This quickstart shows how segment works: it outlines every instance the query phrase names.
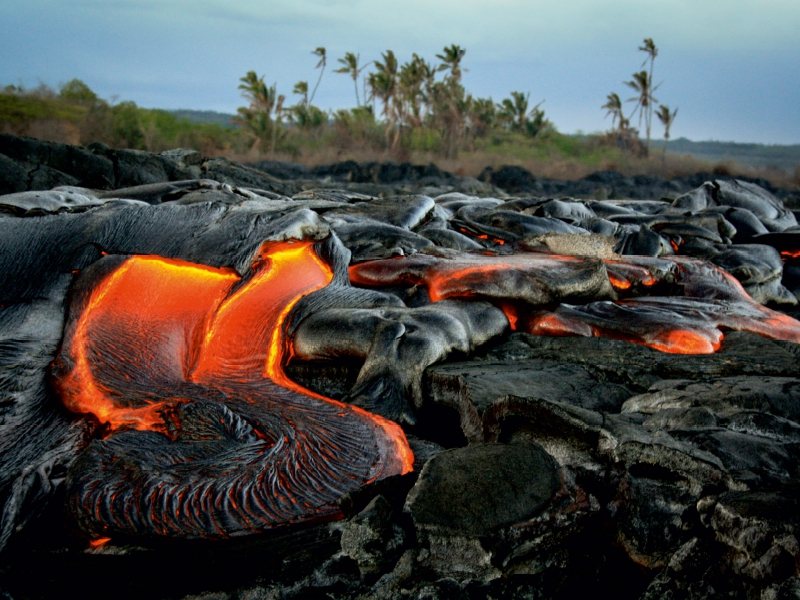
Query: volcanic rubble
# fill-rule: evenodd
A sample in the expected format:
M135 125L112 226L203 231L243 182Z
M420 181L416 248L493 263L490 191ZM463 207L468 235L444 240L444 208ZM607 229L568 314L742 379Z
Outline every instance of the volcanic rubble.
M0 557L0 594L5 598L194 598L199 599L394 598L710 598L800 598L800 378L796 378L800 356L800 229L792 211L798 194L757 182L702 175L672 181L601 172L574 183L538 179L516 167L488 169L477 179L456 176L429 165L341 163L315 169L269 161L249 166L183 149L154 154L91 145L84 148L0 135Z

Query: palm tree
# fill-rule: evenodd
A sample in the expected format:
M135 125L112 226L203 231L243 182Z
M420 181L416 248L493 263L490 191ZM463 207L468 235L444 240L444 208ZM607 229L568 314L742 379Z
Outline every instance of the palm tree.
M511 91L511 98L503 99L499 107L499 116L504 122L508 123L511 129L517 131L523 131L527 117L529 98L529 94L525 94L515 91Z
M296 83L293 89L293 93L298 95L302 95L303 99L301 103L304 106L308 106L308 83L305 81L300 81Z
M320 75L313 91L312 92L309 102L312 102L316 92L319 85L326 66L326 49L323 47L318 47L311 53L320 57L320 61L318 63L315 68L321 68Z
M515 91L511 91L511 98L504 99L499 106L498 115L502 121L506 123L511 130L526 133L533 137L547 124L543 111L540 107L544 100L535 106L529 112L529 94L525 94Z
M620 123L620 129L622 129L622 125L624 121L622 102L618 94L614 92L608 94L606 104L600 107L607 110L605 117L612 116L612 129L613 129L618 119Z
M276 84L268 87L264 82L263 77L258 77L254 71L250 71L240 79L241 83L238 87L242 92L243 97L249 101L249 107L240 107L234 120L236 124L241 125L255 139L254 148L263 143L271 142L272 151L273 155L278 126L273 120L273 112L279 119L285 97L277 94Z
M466 50L457 45L453 44L449 47L445 47L443 50L443 54L437 54L436 57L443 61L443 64L439 66L438 70L445 70L450 69L451 75L456 82L460 81L461 75L460 63L466 52Z
M357 106L361 106L358 90L357 82L359 74L366 66L359 67L358 64L360 58L360 54L356 55L350 52L347 52L344 57L336 60L344 65L343 67L334 71L334 72L339 73L350 74L354 82L355 93L357 100Z
M399 133L399 115L397 93L397 77L398 63L393 51L387 50L382 56L383 62L373 61L377 71L369 74L367 81L370 88L370 95L372 99L379 98L383 104L383 114L386 118L387 127L385 132L387 145L393 148L399 145L400 138ZM390 142L392 131L395 132L394 140Z
M657 101L652 95L660 85L653 86L653 75L654 61L658 54L658 50L654 43L652 38L645 38L638 50L646 53L646 57L641 66L643 69L649 61L649 69L646 80L649 91L649 97L640 96L638 105L640 112L640 128L641 126L641 118L643 113L645 119L647 143L646 146L646 155L649 155L652 118L654 105ZM643 87L644 79L642 75L645 71L638 73L634 73L634 82L625 82L630 85L638 80L639 87L633 86L641 94Z
M652 38L646 38L643 42L643 46L639 46L638 50L644 52L648 55L644 62L642 63L641 68L645 66L649 59L650 65L649 75L652 81L654 60L658 54L658 50L653 41Z
M639 124L640 128L643 117L645 121L647 145L646 143L645 156L649 156L651 128L653 105L659 101L652 95L659 86L653 87L651 77L647 71L643 70L632 75L633 79L624 83L636 91L637 95L629 99L628 102L636 102L631 118L639 111Z
M469 108L470 127L471 131L475 137L481 137L485 136L495 123L497 112L496 106L491 98L475 98L471 100Z
M678 107L674 111L670 111L669 107L665 105L659 105L659 109L656 113L656 115L665 128L665 135L664 133L665 143L662 158L662 162L665 158L668 141L670 137L670 129L678 112Z
M398 75L398 90L401 96L401 103L408 106L403 106L403 117L407 119L412 128L422 127L423 123L422 107L426 97L424 89L426 85L435 75L435 71L431 65L414 53L411 60L400 67Z

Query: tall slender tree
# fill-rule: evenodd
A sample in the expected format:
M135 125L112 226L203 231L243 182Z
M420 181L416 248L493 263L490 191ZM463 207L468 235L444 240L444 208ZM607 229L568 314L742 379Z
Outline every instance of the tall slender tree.
M316 92L321 80L327 63L326 50L324 47L318 47L311 53L321 58L315 68L320 70L320 75L308 102L312 103Z
M630 102L637 102L630 118L635 115L638 109L639 115L639 127L644 119L646 130L646 137L645 156L649 155L652 116L653 110L653 105L659 101L652 95L659 86L653 86L651 77L647 71L643 70L632 74L633 79L624 83L634 90L637 95L627 100Z
M663 104L659 106L659 110L655 113L658 118L665 128L664 139L665 137L665 143L662 156L662 160L664 160L666 155L667 146L670 136L670 129L678 112L678 107L674 111L670 111L669 107Z
M435 75L435 69L423 59L414 53L411 60L400 66L398 74L398 89L403 107L402 113L404 118L412 128L419 128L423 126L425 116L423 112L426 96L425 92L427 83L432 80Z
M624 121L622 101L617 93L613 92L608 94L606 103L601 108L607 110L605 117L612 116L612 130L614 127L618 120L622 130Z
M381 100L383 104L383 109L382 113L386 119L387 128L385 132L387 147L394 149L398 146L400 141L399 116L397 92L397 77L398 63L393 51L387 50L382 56L383 62L373 61L377 71L369 73L367 81L370 88L370 96Z
M513 131L517 131L521 133L526 133L534 138L540 130L545 126L546 122L544 115L544 111L540 107L544 100L528 111L530 94L523 94L522 92L512 91L511 98L507 98L502 101L499 106L498 115L501 121L507 125Z
M435 56L444 62L439 66L439 70L451 70L451 75L456 82L460 82L462 72L460 68L460 64L467 50L457 45L453 44L452 45L443 49L443 54L438 54Z
M337 73L349 74L353 80L357 103L357 107L361 106L358 89L358 78L361 72L367 65L359 67L359 62L360 56L350 52L347 52L343 58L336 59L344 66L333 71Z
M641 123L641 115L644 114L647 141L646 146L646 154L649 155L651 132L652 118L654 109L654 105L657 101L652 95L660 85L653 86L653 77L654 61L658 54L658 49L655 45L652 38L645 38L642 45L638 49L647 55L641 66L642 69L649 63L649 69L647 81L649 92L649 97L643 99L639 104L640 114L640 125ZM638 74L639 83L642 84L641 73L633 75L635 81Z

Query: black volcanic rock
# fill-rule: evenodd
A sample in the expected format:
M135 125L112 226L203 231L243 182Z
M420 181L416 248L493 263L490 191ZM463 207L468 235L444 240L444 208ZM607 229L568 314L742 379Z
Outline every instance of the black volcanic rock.
M504 165L495 171L490 166L484 170L479 177L480 180L486 181L510 193L515 194L522 192L534 192L538 191L536 187L536 179L530 172L523 168L518 166L514 166Z
M46 190L58 185L77 185L91 188L108 189L116 185L113 162L104 156L99 156L86 149L68 145L0 134L0 154L23 164L23 169L25 164L46 167L40 176L33 175L24 185L26 190ZM11 182L4 183L7 189Z
M483 441L488 433L484 431L486 414L497 401L508 395L524 396L546 402L558 402L601 412L619 412L623 402L631 396L632 392L623 386L605 381L593 375L589 368L570 363L550 360L517 360L512 362L476 361L438 365L427 369L425 382L430 401L454 408L458 411L465 436L472 442Z
M429 532L475 536L488 535L503 527L531 518L543 509L551 500L560 487L557 470L551 457L539 446L532 444L473 444L466 448L447 451L434 456L422 470L419 480L409 494L406 505L417 527Z

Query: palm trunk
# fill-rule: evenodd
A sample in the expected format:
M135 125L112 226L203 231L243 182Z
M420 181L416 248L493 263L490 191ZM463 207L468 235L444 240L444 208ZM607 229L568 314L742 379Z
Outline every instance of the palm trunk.
M318 87L321 81L321 79L324 73L325 66L323 65L322 69L321 70L320 75L313 91L312 92L311 97L309 101L310 104L312 102Z

